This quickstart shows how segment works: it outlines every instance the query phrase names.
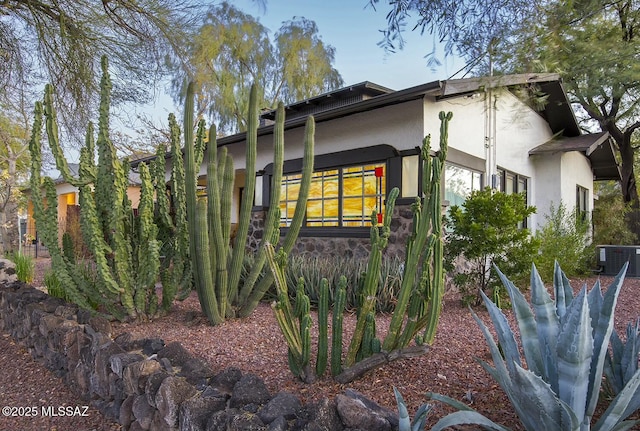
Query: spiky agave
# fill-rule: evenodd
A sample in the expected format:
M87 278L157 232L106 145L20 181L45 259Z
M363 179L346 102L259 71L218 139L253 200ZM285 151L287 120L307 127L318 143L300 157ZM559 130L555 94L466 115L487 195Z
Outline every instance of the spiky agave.
M607 350L613 327L615 306L628 264L624 266L603 296L599 280L588 294L585 285L575 297L567 278L556 263L554 274L555 300L550 297L534 265L531 278L531 306L521 292L498 270L499 275L509 294L520 332L521 346L518 346L514 333L501 310L484 294L483 299L497 334L504 357L489 330L479 317L473 312L474 318L480 327L489 346L494 365L479 361L483 367L500 385L507 395L526 430L544 429L586 431L592 429L591 423L598 400ZM640 421L624 420L640 407L640 371L637 371L593 426L594 431L629 430ZM474 423L493 430L507 429L456 401L436 394L427 395L463 410L442 418L432 429L438 431L454 425ZM529 369L524 369L519 347L521 347Z

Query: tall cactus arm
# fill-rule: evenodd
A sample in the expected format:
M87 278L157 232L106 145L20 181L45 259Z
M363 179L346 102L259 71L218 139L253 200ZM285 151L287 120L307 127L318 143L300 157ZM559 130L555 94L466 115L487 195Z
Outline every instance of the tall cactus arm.
M195 235L191 237L195 245L195 266L196 270L199 274L201 284L199 294L201 301L202 308L212 325L218 325L224 321L224 315L220 313L219 306L216 295L209 256L210 247L209 246L207 229L208 225L207 218L207 204L202 200L198 200L196 212L196 226Z
M306 206L311 186L311 182L314 166L315 127L315 120L313 116L309 116L306 121L305 129L303 162L301 183L294 213L289 229L283 241L282 248L287 255L292 250L306 215Z
M60 172L65 181L78 188L83 182L79 179L74 177L68 165L59 141L59 132L57 122L57 116L53 101L53 87L50 83L45 85L44 106L44 111L46 119L46 127L49 145L50 148L55 160L57 168Z
M328 317L329 299L330 293L327 278L322 278L318 306L318 347L316 363L316 375L321 377L325 374L328 358Z
M413 289L416 282L416 275L420 272L418 267L421 263L425 254L425 248L433 249L433 279L430 284L431 303L428 312L430 316L426 323L424 341L430 343L433 339L440 313L443 288L444 273L442 268L440 178L443 165L446 159L448 136L448 123L452 117L452 113L441 112L439 116L441 121L440 138L440 149L434 160L430 153L430 136L425 137L421 152L421 157L423 161L423 193L422 202L417 202L414 208L414 217L413 234L408 238L407 253L403 277L397 303L389 327L389 331L383 343L383 350L388 351L398 348L400 339L407 340L408 336L401 336L402 326ZM429 265L429 261L422 264Z
M386 210L381 230L381 234L378 234L377 217L374 211L371 219L372 223L371 232L371 250L367 267L363 290L363 302L359 310L358 319L356 325L349 347L345 363L348 368L356 362L358 354L362 347L362 342L366 327L367 319L370 313L374 312L382 257L382 252L387 245L390 232L390 223L396 200L399 194L399 188L393 188L387 197Z
M283 269L279 264L276 259L274 247L269 243L265 243L264 247L269 268L273 275L277 293L278 300L273 303L272 307L275 313L276 318L289 348L289 352L293 356L292 361L298 364L302 362L303 346L302 338L299 325L294 325L295 317L289 299L287 284Z
M189 236L187 220L185 181L186 176L185 173L183 155L180 142L180 129L178 125L174 114L170 114L168 120L170 128L171 144L171 161L172 159L170 184L171 186L171 194L175 210L174 218L176 230L174 268L178 271L182 271L178 295L180 299L184 299L191 291L193 285L192 280L192 275L191 262L189 257L190 253Z
M95 153L94 130L93 124L89 122L87 129L85 140L85 146L80 151L79 178L79 185L86 185L94 182L96 177L96 169L94 161Z
M282 243L281 249L285 254L289 254L294 246L306 214L306 206L309 194L313 172L314 162L314 146L315 122L313 117L309 116L306 122L304 144L303 167L301 183L295 210L289 229ZM268 274L262 278L252 293L252 298L246 304L257 304L273 282L272 275ZM247 305L241 314L245 316L250 305ZM258 298L257 302L254 298Z
M137 311L143 315L152 316L151 311L157 307L157 303L152 303L155 296L155 285L158 277L160 266L160 247L157 238L158 229L153 219L154 213L154 205L153 198L154 190L149 169L143 162L140 166L140 179L142 184L141 191L140 204L138 208L139 226L137 257L137 268L135 302Z
M256 84L253 84L250 93L247 132L246 136L245 177L245 184L244 189L238 222L237 234L235 238L229 274L229 296L234 299L238 293L241 272L245 254L248 231L254 199L256 178L255 172L257 148L257 130L259 121L258 116L258 89Z
M221 198L220 209L221 214L225 215L221 221L223 240L227 250L229 249L231 237L231 219L230 215L232 210L233 191L235 179L234 178L234 170L233 159L228 152L227 147L222 147L220 151L218 166L219 187L221 188L220 194Z
M112 245L113 215L115 206L118 205L115 187L116 178L114 178L113 169L118 162L114 148L109 138L109 123L110 93L112 86L110 76L108 72L108 64L106 56L103 56L101 61L102 75L100 86L100 99L98 129L98 138L96 144L98 152L98 166L95 187L96 205L101 226L108 243Z
M229 245L225 243L222 225L222 219L231 215L221 213L221 203L220 188L218 182L218 167L216 137L216 131L215 126L211 125L210 131L207 172L208 212L208 218L209 238L211 249L209 253L212 257L211 262L212 266L215 270L215 284L219 313L224 317L227 313L228 293L227 250Z
M280 213L279 209L280 195L280 185L282 181L283 166L284 160L284 124L285 116L283 103L279 103L276 112L273 143L274 151L273 172L271 186L271 193L268 211L264 225L263 241L268 241L273 237L274 231L278 229L280 221ZM240 307L239 314L240 317L247 317L255 308L266 292L254 288L257 281L263 270L266 259L262 246L258 252L255 262L240 291L237 303Z
M335 297L332 319L332 338L331 361L331 373L333 376L337 376L342 373L342 354L343 316L346 303L346 288L347 280L344 275L340 277Z

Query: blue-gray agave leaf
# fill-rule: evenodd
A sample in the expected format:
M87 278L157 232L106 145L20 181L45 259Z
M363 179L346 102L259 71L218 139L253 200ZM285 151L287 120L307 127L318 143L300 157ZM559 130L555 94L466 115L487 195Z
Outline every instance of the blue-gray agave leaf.
M586 288L583 288L578 295L567 307L558 338L557 350L559 398L568 404L578 418L584 417L587 399L591 361L593 350L593 343L591 325L591 320L589 316L589 307L586 296Z
M496 330L499 342L508 368L512 367L515 364L522 365L519 351L514 334L503 312L488 298L484 292L480 291L482 298L491 318L495 330ZM510 373L513 371L509 368Z
M573 291L568 279L565 274L561 269L559 263L555 260L554 273L554 292L558 317L562 319L568 306L573 299Z
M605 412L594 426L592 431L610 431L627 430L639 423L640 425L640 420L619 422L626 418L640 407L640 370L638 370L624 388L613 400Z
M559 321L554 302L547 291L541 278L535 266L533 264L531 278L531 301L536 318L538 338L540 343L540 348L543 353L543 374L541 374L545 381L549 382L554 392L558 393L557 372L557 349L556 347L559 330Z
M422 404L417 411L413 421L411 421L405 402L400 392L393 386L394 393L398 407L399 421L398 431L420 431L424 429L424 425L432 406L429 404Z
M519 329L521 342L523 349L525 358L529 369L539 375L543 375L543 362L537 330L537 324L533 313L528 303L520 291L495 265L494 267L507 291L510 297L513 309L516 316Z
M608 346L613 328L613 316L618 297L629 262L626 262L614 280L609 286L603 297L598 282L593 288L588 297L590 310L594 308L599 309L598 313L591 312L591 324L593 331L594 348L589 378L588 401L586 412L587 417L592 417L596 407L599 395L602 380L605 358L607 354Z
M495 431L510 431L510 430L492 421L486 417L475 411L459 411L450 414L439 420L431 429L431 431L439 431L447 429L454 426L469 424L479 425L488 430Z

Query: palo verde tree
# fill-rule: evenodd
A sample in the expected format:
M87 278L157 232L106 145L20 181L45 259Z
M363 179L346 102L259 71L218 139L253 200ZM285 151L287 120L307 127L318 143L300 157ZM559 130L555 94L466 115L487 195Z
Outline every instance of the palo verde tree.
M149 101L158 79L162 77L166 58L182 58L185 32L202 6L190 0L114 0L99 2L89 2L74 0L9 0L0 3L0 97L21 95L40 84L55 82L58 96L56 103L61 123L81 136L89 119L96 113L100 76L99 58L103 55L109 55L115 78L114 103Z
M0 255L9 250L15 249L21 239L18 234L18 208L23 196L20 187L26 184L29 167L28 137L29 131L21 122L11 117L5 112L0 111Z
M318 33L318 28L314 22L303 18L298 18L284 23L271 39L267 28L250 15L244 13L229 3L225 2L214 7L207 13L201 26L196 27L188 45L189 66L187 71L178 63L175 68L172 90L176 102L183 101L187 80L195 80L201 87L196 102L196 112L209 114L216 123L218 132L234 132L246 130L249 95L251 83L257 84L265 93L259 95L258 106L262 109L275 109L279 100L286 104L305 99L334 89L342 85L342 78L333 66L335 51L333 47L324 43Z
M624 202L630 204L631 210L627 216L628 225L637 237L640 233L640 208L634 163L640 125L640 64L638 60L639 45L640 5L630 0L610 2L606 1L568 2L558 0L549 2L512 0L504 2L488 2L477 0L449 0L432 2L424 0L396 1L370 0L373 6L388 3L388 24L382 44L389 49L402 46L402 33L408 26L431 34L438 41L444 42L446 55L459 55L467 61L469 70L485 73L491 68L496 73L557 72L562 75L565 87L585 128L593 130L598 128L611 134L620 157L622 178L621 191Z

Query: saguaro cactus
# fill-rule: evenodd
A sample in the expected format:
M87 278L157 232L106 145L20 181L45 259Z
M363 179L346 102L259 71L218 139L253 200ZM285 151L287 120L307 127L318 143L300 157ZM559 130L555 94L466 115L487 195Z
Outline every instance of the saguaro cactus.
M257 105L257 87L251 88L250 107L246 144L245 187L240 209L237 232L232 249L229 249L231 222L231 200L234 178L233 161L224 146L218 155L215 126L210 129L208 138L207 191L207 204L200 204L196 192L196 183L199 170L199 152L204 146L204 123L199 123L197 137L193 136L193 111L194 85L189 83L185 108L184 128L185 150L185 182L186 196L185 203L189 236L191 243L190 253L196 288L202 308L212 324L218 324L227 317L236 315L247 316L253 311L274 280L270 273L261 278L266 259L264 250L260 247L249 275L241 282L242 265L245 259L247 234L250 222L255 186L258 114ZM284 148L284 106L279 103L274 130L274 171L271 195L263 236L264 240L277 242L279 237L279 204ZM288 252L293 246L304 217L313 168L313 145L314 123L311 117L307 122L305 136L305 150L301 188L296 213L283 243L283 249Z

